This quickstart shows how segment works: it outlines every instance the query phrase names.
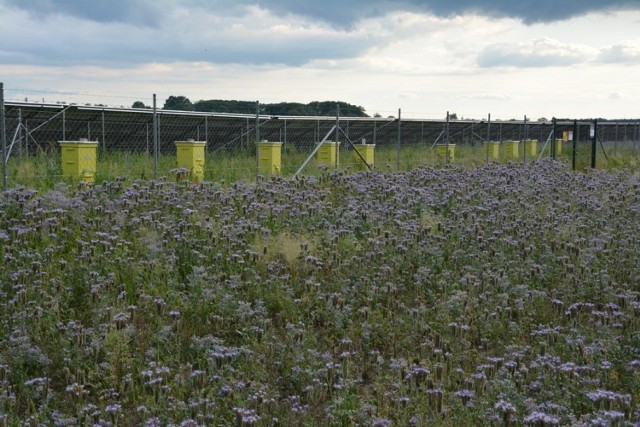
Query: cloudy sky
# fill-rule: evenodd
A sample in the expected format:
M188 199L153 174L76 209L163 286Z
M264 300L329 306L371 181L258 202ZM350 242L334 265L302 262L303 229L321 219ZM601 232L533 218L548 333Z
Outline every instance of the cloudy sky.
M0 81L4 82L6 100L62 101L130 106L135 99L150 104L153 92L157 94L160 107L169 95L185 95L193 101L204 99L259 100L264 103L339 100L363 106L369 114L396 115L400 107L403 117L442 118L447 110L468 118L507 118L571 117L640 118L640 0L180 0L0 0Z

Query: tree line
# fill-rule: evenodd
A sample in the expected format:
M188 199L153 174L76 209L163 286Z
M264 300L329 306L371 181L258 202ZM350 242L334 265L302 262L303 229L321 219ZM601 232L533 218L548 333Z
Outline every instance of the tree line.
M365 112L363 107L339 101L325 101L321 102L315 101L307 104L291 102L286 102L266 104L260 104L261 109L259 113L276 116L280 115L287 116L336 116L336 105L340 105L340 115L352 117L369 117ZM192 103L186 96L169 96L164 103L163 109L171 110L224 113L245 114L255 114L256 110L256 103L252 101L222 100L200 100ZM142 101L135 101L132 106L134 108L148 108Z

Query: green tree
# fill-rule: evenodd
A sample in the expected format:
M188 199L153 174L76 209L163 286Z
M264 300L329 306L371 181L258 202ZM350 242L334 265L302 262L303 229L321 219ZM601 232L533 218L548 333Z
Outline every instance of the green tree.
M166 100L164 104L163 109L170 110L194 111L194 106L188 98L184 96L169 96Z
M135 101L132 105L131 107L134 108L147 108L145 104L141 101Z

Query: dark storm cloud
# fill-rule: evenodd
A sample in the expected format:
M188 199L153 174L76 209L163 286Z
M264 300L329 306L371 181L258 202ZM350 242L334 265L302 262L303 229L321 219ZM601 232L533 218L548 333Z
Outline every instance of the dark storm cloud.
M6 4L27 10L36 15L45 16L55 13L68 14L79 18L103 22L114 22L137 23L143 25L157 25L160 15L170 13L177 7L200 7L222 13L227 13L241 6L256 5L280 14L289 13L320 20L342 27L349 27L362 18L381 16L394 11L409 11L433 13L439 16L448 16L467 13L475 13L495 17L511 17L520 19L526 23L558 21L592 12L625 9L640 9L640 0L440 0L326 0L320 1L292 0L189 0L178 2L166 0L116 0L102 1L72 0L4 0Z
M6 5L27 11L35 17L43 19L56 14L66 15L90 21L110 23L117 22L145 26L156 26L160 21L163 11L158 2L151 0L110 0L106 1L68 0L3 0ZM0 0L0 5L4 2Z
M526 23L547 22L562 20L592 12L625 9L640 9L640 0L490 0L401 0L397 1L383 0L325 0L321 2L315 1L282 0L258 2L263 6L282 13L289 12L316 18L343 25L349 25L361 18L384 15L389 12L401 10L433 13L439 16L449 16L468 13L474 13L494 17L510 17L520 19Z

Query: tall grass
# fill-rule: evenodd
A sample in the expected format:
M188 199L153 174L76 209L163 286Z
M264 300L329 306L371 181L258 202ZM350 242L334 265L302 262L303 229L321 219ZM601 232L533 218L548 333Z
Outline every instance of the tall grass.
M31 156L9 158L7 178L9 187L24 186L40 190L54 189L57 183L72 183L69 179L62 176L59 154L39 154ZM99 152L95 183L111 181L117 178L125 178L130 181L154 179L154 165L153 156L143 152ZM256 177L256 163L255 152L250 146L248 149L207 153L205 168L205 180L215 182L253 181ZM436 150L431 146L419 144L406 144L399 147L392 145L376 147L374 169L381 171L408 171L420 166L445 167L444 159L436 155ZM639 154L635 143L628 141L598 146L596 168L601 169L638 168ZM468 144L455 146L455 155L450 163L467 168L478 168L489 162L507 162L502 154L499 160L488 159L484 146ZM282 176L293 176L311 153L312 147L301 148L285 144L282 154ZM175 180L176 159L174 155L160 155L158 163L158 176L170 180ZM353 148L343 146L339 153L339 170L354 171L363 169L353 157ZM582 171L589 169L591 164L591 143L580 143L577 148L576 169ZM322 164L314 157L301 172L306 175L317 176L327 169L333 169L335 165ZM550 156L550 146L545 147L542 157L543 144L538 144L538 154L533 158L526 158L521 143L519 157L510 161L529 162ZM558 158L572 167L572 146L565 143Z

